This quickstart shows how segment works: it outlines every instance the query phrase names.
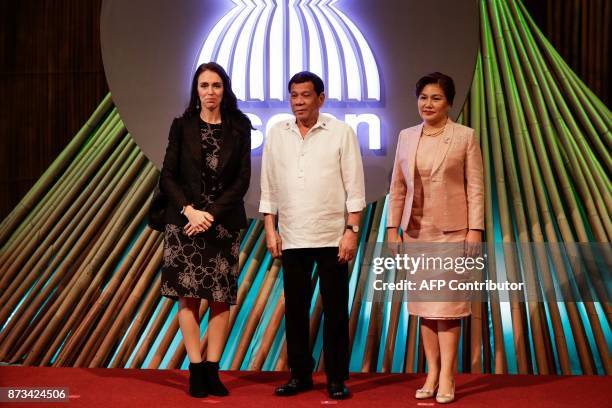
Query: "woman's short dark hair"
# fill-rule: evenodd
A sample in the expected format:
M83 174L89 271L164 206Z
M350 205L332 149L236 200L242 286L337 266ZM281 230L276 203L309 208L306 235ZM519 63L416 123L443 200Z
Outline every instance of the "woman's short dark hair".
M200 100L198 94L198 79L201 73L205 71L212 71L219 75L223 83L223 94L220 108L222 120L227 123L237 125L241 127L247 126L251 128L250 120L238 107L237 98L231 87L231 80L222 66L215 62L210 62L199 65L194 74L192 79L190 93L190 99L187 107L183 115L185 117L189 117L198 116L201 110Z
M440 86L443 91L445 96L451 106L453 103L455 92L455 88L453 79L451 77L439 72L436 72L425 75L417 81L416 86L415 92L417 99L427 84L436 84Z
M291 92L291 86L295 83L299 83L312 82L314 87L315 92L319 95L324 91L324 84L321 78L315 74L311 72L307 71L303 71L295 74L290 80L287 87L289 92Z

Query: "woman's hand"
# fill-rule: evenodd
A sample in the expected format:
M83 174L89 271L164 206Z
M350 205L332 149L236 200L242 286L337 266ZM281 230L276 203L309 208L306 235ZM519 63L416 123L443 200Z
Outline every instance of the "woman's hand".
M387 242L388 248L394 256L400 252L400 248L402 243L402 239L398 232L398 227L388 227L387 230Z
M205 211L197 210L190 205L185 208L184 214L188 219L189 222L183 227L187 235L191 236L204 231L208 230L214 221L214 217L209 213Z
M482 237L482 230L469 230L466 235L465 242L465 256L467 257L474 258L480 255L481 251Z

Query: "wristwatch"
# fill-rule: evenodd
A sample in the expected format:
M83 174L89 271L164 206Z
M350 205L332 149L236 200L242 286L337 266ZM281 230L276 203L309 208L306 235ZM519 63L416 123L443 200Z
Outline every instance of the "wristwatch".
M357 225L351 225L347 224L345 227L345 229L351 230L352 232L357 233L359 232L359 226Z

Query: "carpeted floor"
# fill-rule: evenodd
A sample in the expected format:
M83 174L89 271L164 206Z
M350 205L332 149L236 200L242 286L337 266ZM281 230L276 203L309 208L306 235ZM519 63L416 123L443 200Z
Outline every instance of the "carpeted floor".
M221 407L311 407L325 405L339 405L347 407L424 407L437 405L433 399L420 401L413 399L414 392L424 381L424 375L394 374L353 374L347 384L353 394L349 400L341 401L328 400L325 388L325 376L319 373L315 375L315 390L295 397L281 398L273 396L274 387L287 379L287 373L277 372L222 372L222 379L231 392L231 396L225 398L213 397L198 399L191 398L186 391L188 372L177 370L98 369L0 366L0 387L69 387L69 402L39 403L16 403L0 404L7 407L29 406L33 407L62 406L94 408L103 407L119 408L124 407L181 407L214 405ZM457 379L457 389L454 407L488 407L498 408L513 407L610 407L610 392L612 388L612 378L604 376L545 376L460 374Z

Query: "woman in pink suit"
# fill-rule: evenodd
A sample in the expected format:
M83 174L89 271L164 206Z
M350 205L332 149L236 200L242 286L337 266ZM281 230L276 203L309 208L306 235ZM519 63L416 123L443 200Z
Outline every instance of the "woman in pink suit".
M416 84L417 106L424 123L400 131L389 195L389 210L387 224L387 240L392 243L427 243L431 242L464 243L466 256L473 256L478 253L484 228L484 199L483 168L480 148L473 129L455 123L447 116L455 94L453 79L437 72L422 77ZM436 400L441 403L454 401L454 378L460 329L460 318L470 315L470 301L427 302L408 302L409 313L420 317L422 336L428 369L427 379L423 387L416 391L416 399L431 398L438 388ZM402 234L397 230L401 226Z

